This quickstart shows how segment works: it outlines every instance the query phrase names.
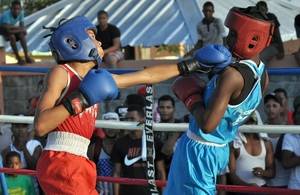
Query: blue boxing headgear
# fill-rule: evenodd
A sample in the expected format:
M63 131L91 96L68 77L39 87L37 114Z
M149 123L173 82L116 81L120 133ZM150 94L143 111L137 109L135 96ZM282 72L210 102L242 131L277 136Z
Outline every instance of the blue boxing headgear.
M51 28L55 30L51 36L49 44L52 53L55 59L59 64L72 61L79 61L83 62L88 61L96 61L98 66L101 64L102 60L98 53L98 51L94 43L87 33L87 30L92 30L96 33L96 28L86 17L82 16L77 16L67 21L60 25L56 28Z

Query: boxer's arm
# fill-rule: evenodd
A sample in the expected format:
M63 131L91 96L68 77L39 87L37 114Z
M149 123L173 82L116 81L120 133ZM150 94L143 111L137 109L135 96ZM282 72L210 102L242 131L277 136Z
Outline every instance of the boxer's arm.
M180 75L177 64L167 64L165 65L159 65L148 67L147 68L140 71L135 72L126 74L118 75L113 75L113 77L116 83L119 88L127 88L135 85L142 84L152 84L160 82L171 78Z
M47 83L45 88L40 98L38 106L35 114L34 121L35 132L38 136L42 136L48 133L56 128L60 124L68 117L70 116L69 112L65 108L63 105L55 105L67 83L67 72L63 69L56 65L47 76Z
M193 72L198 71L204 73L206 73L212 70L215 73L219 72L225 69L231 62L232 57L230 52L224 46L216 45L210 45L196 51L193 59L189 59L181 61L177 64L159 65L150 67L140 71L134 73L119 75L115 75L114 78L119 88L124 88L133 86L139 84L151 84L166 80L179 75L187 75Z
M267 72L265 72L266 76L265 78L265 82L263 88L263 92L264 94L267 90L269 83L269 77Z
M238 91L242 89L244 81L241 75L234 69L231 68L224 71L220 76L218 82L217 87L214 92L211 102L207 105L206 109L199 109L198 110L196 106L192 111L193 116L195 117L200 128L206 133L210 133L216 128L224 114L226 110L230 100L231 96Z

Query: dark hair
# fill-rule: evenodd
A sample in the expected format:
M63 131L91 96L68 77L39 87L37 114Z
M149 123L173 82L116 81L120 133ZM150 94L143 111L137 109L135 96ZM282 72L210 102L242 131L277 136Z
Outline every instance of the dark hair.
M103 15L103 14L107 16L108 18L108 13L106 11L102 10L100 10L97 15L98 16Z
M261 12L258 8L259 7L254 6L250 6L246 8L237 8L238 11L249 16L254 17L254 18L263 20L267 21L269 20L268 16L264 13Z
M20 5L21 7L21 5L20 1L16 0L12 1L11 5L12 7L16 5Z
M5 166L9 165L8 164L8 161L13 157L17 157L21 162L21 159L20 154L14 151L11 151L7 153L5 157Z
M258 7L262 6L267 8L267 3L264 1L260 1L256 3L256 7L258 8Z
M264 104L266 104L269 100L273 100L278 103L282 106L282 102L278 99L274 93L269 93L271 94L267 94L264 98Z
M287 93L288 92L284 89L282 88L278 88L274 90L274 93L283 93L286 98L288 98Z
M131 105L129 105L128 108L127 112L136 111L139 115L141 117L145 117L145 113L144 109L141 105L133 104Z
M203 9L205 7L211 6L210 7L214 8L214 4L210 1L206 1L203 5Z
M300 15L299 13L296 17L295 15L294 24L295 29L297 37L298 38L300 38Z
M125 101L125 105L129 106L130 105L139 105L143 107L145 107L146 103L145 101L145 97L138 94L130 94L128 95L127 96Z
M158 104L160 104L161 101L171 101L173 107L175 107L175 103L174 98L173 98L169 95L165 95L161 96L158 100Z
M12 123L11 128L13 132L16 128L29 128L29 124L23 123Z
M300 14L299 14L295 16L294 24L298 26L300 26Z

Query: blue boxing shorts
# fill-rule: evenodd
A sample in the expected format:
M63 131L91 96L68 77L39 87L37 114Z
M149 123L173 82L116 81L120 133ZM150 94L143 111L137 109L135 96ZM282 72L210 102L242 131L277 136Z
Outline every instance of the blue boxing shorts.
M216 179L217 175L225 169L228 163L229 159L229 148L228 144L218 145L218 144L203 142L195 139L191 136L191 132L189 131L183 135L178 142L175 152L173 156L170 171L168 177L168 181L167 186L164 190L164 195L203 195L205 194L214 195L216 191Z

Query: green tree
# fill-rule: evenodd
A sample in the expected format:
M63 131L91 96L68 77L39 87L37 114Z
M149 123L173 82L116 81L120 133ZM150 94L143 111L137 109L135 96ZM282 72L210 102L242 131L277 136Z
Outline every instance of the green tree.
M29 1L24 5L26 13L26 15L29 15L37 11L42 9L55 3L59 1L60 0L32 0L30 1Z
M24 0L19 2L23 2L23 4L26 16L27 15L29 15L35 12L53 4L59 1L60 0ZM0 8L1 12L9 8L12 1L13 0L0 0Z

